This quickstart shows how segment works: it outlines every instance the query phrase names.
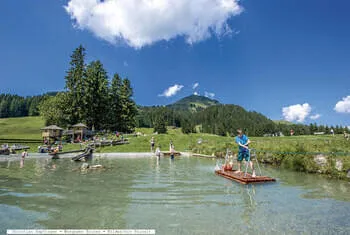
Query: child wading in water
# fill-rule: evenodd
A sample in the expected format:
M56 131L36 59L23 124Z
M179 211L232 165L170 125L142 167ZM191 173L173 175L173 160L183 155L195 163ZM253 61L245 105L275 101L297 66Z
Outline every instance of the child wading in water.
M171 140L170 147L170 156L173 161L175 152L174 146Z
M161 153L159 145L156 149L155 153L158 158L160 158Z
M22 159L25 159L28 155L26 148L22 153L21 157L22 155Z

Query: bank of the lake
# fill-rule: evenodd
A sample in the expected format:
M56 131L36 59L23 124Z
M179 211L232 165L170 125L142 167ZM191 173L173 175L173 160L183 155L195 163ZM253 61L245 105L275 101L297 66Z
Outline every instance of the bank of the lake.
M350 141L346 140L342 135L320 135L316 136L296 136L274 137L249 137L253 141L250 147L256 149L258 160L271 164L280 166L297 171L325 174L337 178L348 179L347 175L350 169ZM159 146L162 151L168 151L170 141L174 142L176 151L197 153L219 157L225 156L227 149L231 150L233 153L237 153L237 147L234 142L234 137L220 136L202 133L183 134L179 128L177 129L168 128L168 134L153 135L153 128L138 128L134 131L142 134L140 135L124 135L128 140L128 144L113 146L107 146L95 149L95 153L107 153L150 152L150 140L152 136L155 138L155 147ZM14 118L0 119L0 139L10 138L19 139L38 139L40 142L40 128L44 126L44 122L38 117L27 117L23 118ZM64 144L63 150L67 151L81 149L87 145L75 144ZM30 148L29 153L36 153L39 144L31 143L26 143ZM99 136L109 139L116 138L114 135L110 134L105 136Z

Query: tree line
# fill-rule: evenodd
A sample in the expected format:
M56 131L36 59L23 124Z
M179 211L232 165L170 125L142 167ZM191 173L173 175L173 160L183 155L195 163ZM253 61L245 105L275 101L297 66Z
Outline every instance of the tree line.
M235 135L238 128L242 128L249 136L269 136L290 135L291 129L295 135L311 135L317 132L323 132L329 135L331 128L337 134L341 134L348 129L338 125L334 126L320 125L313 123L307 125L303 124L281 123L276 123L260 113L253 111L247 111L243 108L237 105L228 105L218 104L210 106L203 110L195 113L186 110L182 107L178 109L176 108L164 106L139 107L139 112L136 118L137 122L137 127L149 127L154 128L154 131L160 133L166 133L166 126L181 127L184 134L199 132L214 134L224 136L231 135Z
M173 108L165 106L152 106L150 107L138 107L138 113L136 117L136 123L137 127L153 128L154 132L163 133L167 133L167 125L175 128L182 127L182 132L186 134L195 132L195 124L192 119L194 114L186 110Z
M36 96L21 97L21 96L9 94L0 94L0 118L16 117L31 116L38 116L39 112L38 107L41 101L47 96L52 95L48 93L48 94Z

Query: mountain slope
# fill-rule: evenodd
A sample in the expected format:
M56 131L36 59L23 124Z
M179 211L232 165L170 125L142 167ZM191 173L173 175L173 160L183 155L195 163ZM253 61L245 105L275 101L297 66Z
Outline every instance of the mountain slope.
M167 108L184 111L197 112L206 109L207 107L215 105L220 104L219 101L208 98L204 96L192 95L185 97L172 104L166 106L169 107Z

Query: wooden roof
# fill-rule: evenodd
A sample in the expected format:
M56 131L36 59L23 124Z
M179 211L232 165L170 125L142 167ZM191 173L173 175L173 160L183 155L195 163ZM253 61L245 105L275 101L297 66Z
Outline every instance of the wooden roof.
M40 129L43 130L64 130L56 125L51 125L43 128Z
M79 123L72 126L73 127L80 127L87 128L87 126L86 125L82 123Z

